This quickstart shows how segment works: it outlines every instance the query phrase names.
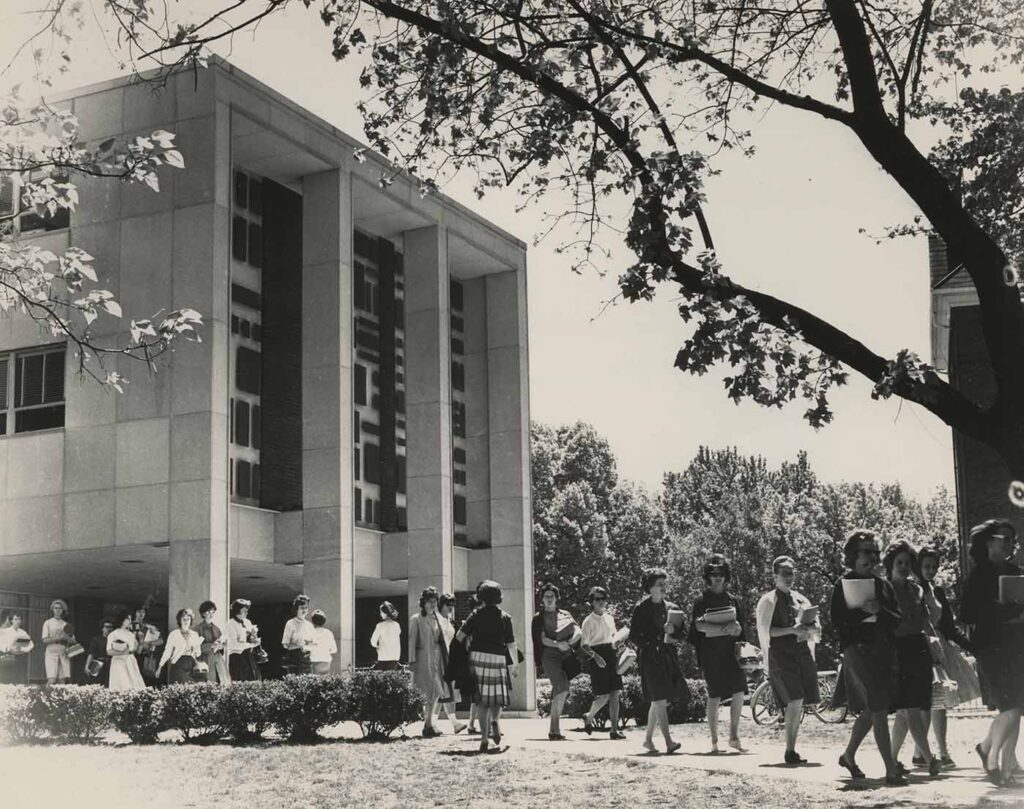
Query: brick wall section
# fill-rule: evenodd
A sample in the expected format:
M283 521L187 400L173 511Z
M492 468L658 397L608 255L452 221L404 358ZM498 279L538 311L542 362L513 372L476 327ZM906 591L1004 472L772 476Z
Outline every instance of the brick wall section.
M941 282L942 289L951 289L972 288L972 282L966 271L962 269L951 277L947 278L949 274L959 263L949 252L944 241L935 234L928 234L928 241L930 281L930 287L934 288Z
M1008 498L1008 487L1012 478L1001 458L990 448L953 430L953 443L956 466L956 485L961 524L962 563L966 565L966 551L970 528L989 518L1011 519L1019 532L1024 532L1024 512L1012 506ZM983 341L980 311L977 306L952 308L950 323L950 382L957 389L967 391L974 400L985 406L991 404L996 392L994 379Z
M266 508L283 511L302 509L302 197L291 190L265 179L263 228L264 256L262 298L262 373L261 410L262 432L260 505Z

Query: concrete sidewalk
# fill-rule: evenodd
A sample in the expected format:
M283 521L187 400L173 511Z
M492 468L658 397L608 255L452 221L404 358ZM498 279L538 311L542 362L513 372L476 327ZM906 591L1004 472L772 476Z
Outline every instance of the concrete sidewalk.
M658 766L687 768L740 774L756 778L776 778L831 786L838 791L885 790L888 802L940 805L944 803L975 804L984 799L1000 805L1024 806L1024 789L998 789L987 781L977 759L961 761L961 767L930 778L925 770L915 770L910 774L910 787L887 787L884 783L884 766L873 745L865 743L858 755L857 763L869 778L855 782L837 762L842 746L825 750L800 747L801 754L810 761L806 765L792 766L782 763L783 747L768 747L752 740L746 743L752 748L743 754L732 751L712 755L705 724L673 726L673 736L683 747L673 755L649 754L643 749L644 729L625 729L626 740L612 742L606 732L595 732L591 737L577 730L579 720L564 720L563 727L566 742L548 741L548 721L544 719L503 719L502 746L601 758L636 759ZM471 750L479 744L479 736L453 735L448 733L437 741L447 748ZM656 743L663 752L663 741L656 737Z

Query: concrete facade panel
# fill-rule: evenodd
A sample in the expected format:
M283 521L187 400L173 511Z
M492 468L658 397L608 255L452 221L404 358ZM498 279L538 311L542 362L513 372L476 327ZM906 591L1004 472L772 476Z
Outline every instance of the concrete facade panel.
M139 544L165 542L169 540L169 485L165 484L148 485L120 488L116 489L116 521L115 542L119 545Z
M62 547L65 551L112 546L115 542L115 496L113 490L104 490L70 493L64 495L64 535Z
M119 423L116 427L116 486L121 487L165 483L169 480L170 468L170 432L168 419L157 418Z
M116 438L116 429L114 425L98 425L89 427L65 429L64 439L64 492L94 491L113 488L115 484L116 455L117 451Z

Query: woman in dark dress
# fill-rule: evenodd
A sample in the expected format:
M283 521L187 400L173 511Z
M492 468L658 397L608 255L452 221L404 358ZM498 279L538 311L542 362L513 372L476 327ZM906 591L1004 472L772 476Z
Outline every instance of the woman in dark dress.
M631 618L629 638L637 648L639 669L644 697L650 702L644 746L649 753L657 753L653 740L655 728L660 728L666 744L666 753L672 754L682 745L671 738L668 714L668 701L683 698L689 699L690 694L678 662L677 647L685 633L668 621L669 610L678 610L676 606L665 599L667 572L662 568L645 569L641 584L647 594L635 607Z
M814 645L820 637L820 619L809 612L813 606L807 598L792 588L796 578L795 561L790 556L779 556L772 562L776 588L763 595L759 601L756 610L757 629L765 667L777 704L784 707L785 735L786 746L784 760L786 764L797 765L808 763L795 749L805 705L814 705L820 701L816 664L814 658Z
M933 670L934 662L929 640L936 635L924 602L923 588L910 578L917 566L917 552L908 542L900 540L889 545L883 560L887 576L893 587L901 617L894 630L898 675L896 695L892 707L896 708L899 727L893 726L892 747L895 759L908 727L931 775L938 775L940 763L930 750L924 716L931 711ZM905 768L897 760L897 766L905 773Z
M999 576L1021 576L1021 568L1009 561L1016 543L1016 530L1006 520L990 520L972 529L969 554L974 565L967 579L964 591L962 617L971 627L971 639L980 671L986 684L986 702L1000 714L993 720L987 739L975 748L983 760L990 779L998 785L1014 784L1015 752L1024 702L1024 604L1002 602L999 597Z
M736 643L744 640L744 631L739 619L744 613L739 599L727 591L732 572L727 560L722 554L713 554L704 567L703 578L707 588L693 605L691 626L688 640L696 649L700 666L703 671L708 691L707 716L713 752L718 753L718 714L721 700L730 700L730 729L729 746L738 751L743 751L739 736L739 726L747 684L746 676L740 667L735 653ZM720 623L704 620L710 610L734 610L736 620Z
M549 734L549 740L562 742L566 738L560 731L560 717L569 692L570 675L566 670L567 664L573 656L573 648L580 643L581 631L572 615L567 611L558 608L559 591L556 585L547 582L540 590L541 610L534 615L531 627L534 655L538 671L550 680L552 689Z
M896 694L897 666L894 631L901 618L892 585L877 575L881 551L875 532L857 528L848 535L844 545L844 565L848 571L835 583L830 602L830 615L843 652L842 669L849 709L858 715L852 726L848 745L838 762L855 778L866 777L855 761L856 752L869 730L873 731L875 741L886 768L886 784L907 785L909 780L899 770L892 754L887 715L893 707ZM864 580L873 582L874 596L858 608L848 606L842 582Z

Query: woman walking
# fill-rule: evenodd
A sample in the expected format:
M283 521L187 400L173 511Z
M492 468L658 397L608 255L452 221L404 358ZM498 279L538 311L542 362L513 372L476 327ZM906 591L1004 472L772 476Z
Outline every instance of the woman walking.
M229 676L232 682L245 681L261 681L262 677L255 656L255 650L260 644L257 629L247 617L252 604L249 600L240 598L233 600L229 608L230 620L226 623L225 631L228 659Z
M310 598L301 593L292 600L293 617L286 622L282 637L282 646L284 650L285 661L285 668L290 674L301 675L311 673L312 669L310 658L312 647L315 641L314 628L311 622L306 619L309 613Z
M478 706L478 714L481 730L480 752L488 751L488 728L496 745L500 747L501 737L500 720L502 709L510 704L512 681L517 676L516 663L518 653L511 616L500 608L502 593L500 583L488 580L481 583L477 592L482 606L472 613L455 636L461 644L470 638L470 665L474 682L474 693Z
M142 690L147 686L143 679L136 656L138 642L133 627L133 615L125 611L118 614L115 621L117 627L107 637L107 653L110 658L110 677L109 686L111 691L123 691Z
M657 753L652 737L657 727L662 731L668 755L674 752L682 745L671 738L668 714L668 702L683 697L689 700L690 694L679 666L676 647L684 633L669 621L669 610L677 610L675 605L665 599L667 572L659 567L644 570L641 583L646 595L635 607L631 618L629 639L636 645L643 694L650 702L644 747L650 753Z
M443 735L433 724L438 702L450 701L451 691L444 679L444 672L447 659L447 648L445 644L445 632L441 624L448 624L447 619L441 617L437 611L439 592L434 586L422 590L419 602L419 613L410 619L409 644L409 666L413 674L413 682L423 695L424 703L424 725L422 735L427 738Z
M778 705L784 706L785 734L784 762L793 766L808 763L795 749L805 706L817 704L820 700L817 672L814 656L814 646L820 635L820 621L816 610L807 598L792 588L796 578L795 562L791 556L779 556L773 562L775 588L761 597L756 608L757 629L766 673Z
M202 639L198 633L192 629L194 614L190 608L178 610L176 617L177 628L169 633L155 674L158 680L165 664L169 664L168 677L168 684L185 684L200 680L206 682L206 672L196 669L202 654Z
M567 664L572 666L573 648L581 640L581 632L570 612L558 608L559 588L552 583L545 583L540 590L541 608L534 616L531 628L535 659L539 668L552 684L549 730L549 741L564 741L566 737L561 733L560 724L561 713L569 693L570 676L566 669Z
M199 613L202 620L194 627L201 639L201 655L200 660L208 667L207 680L213 683L225 685L230 683L230 677L225 653L226 639L220 628L212 621L217 611L217 606L214 602L207 600L202 603L199 608Z
M901 772L906 773L906 769L898 760L898 754L908 727L924 759L924 763L933 777L939 773L941 763L931 753L924 716L931 710L933 670L934 665L930 639L935 633L924 602L923 590L911 577L917 566L917 552L909 543L901 540L890 544L884 556L884 567L894 590L901 618L894 630L897 659L898 678L896 695L892 706L898 710L892 736L893 755Z
M67 621L68 609L66 602L58 598L50 603L51 616L42 625L42 641L45 647L44 661L47 684L69 683L71 672L67 648L76 642L74 636L66 631L69 626Z
M843 651L842 668L849 709L858 715L852 726L848 744L838 763L858 780L866 775L856 764L856 753L869 730L873 732L876 745L885 765L887 784L901 786L910 783L897 766L892 753L888 724L888 714L895 704L897 671L894 631L901 618L892 585L877 575L881 551L875 532L856 528L849 533L844 545L844 565L848 571L835 583L830 602L830 614ZM861 586L871 591L862 603L857 599ZM855 605L848 604L846 586Z
M972 640L979 669L987 684L986 702L999 713L992 723L986 740L976 746L990 780L997 785L1008 786L1015 784L1015 754L1024 702L1024 604L1000 599L1000 576L1022 576L1021 568L1009 561L1018 535L1009 521L993 519L974 527L971 532L969 555L974 565L965 584L963 603L963 618L972 628Z
M401 644L401 627L397 620L399 615L398 610L388 601L384 601L379 608L380 621L376 626L370 640L370 644L374 647L377 653L377 659L374 668L378 670L393 670L399 668Z
M326 627L326 614L318 609L313 611L309 619L313 627L314 642L310 650L310 660L312 673L320 675L326 675L330 673L333 657L338 651L335 637L332 631Z
M713 753L718 753L718 714L722 699L730 701L730 729L729 746L740 752L744 752L739 736L739 726L747 684L746 676L739 666L735 652L736 644L744 639L743 627L738 618L744 613L739 599L727 591L732 572L727 559L721 554L713 554L705 565L703 575L706 589L693 605L691 627L688 640L696 649L700 666L703 671L708 689L707 716ZM713 614L717 612L720 618L717 622Z
M581 643L584 653L589 657L588 666L594 697L589 710L584 718L586 732L590 735L593 731L594 717L606 704L609 708L610 735L611 740L623 740L626 736L619 731L619 697L623 682L617 670L617 649L620 644L615 643L616 629L614 617L607 611L607 591L602 587L593 587L589 595L592 611L581 623Z
M455 642L455 635L461 623L457 627L455 621L455 596L450 593L442 593L438 600L438 613L440 617L445 653L445 669L444 678L448 691L448 699L440 703L439 716L443 713L451 721L453 733L458 734L467 729L467 724L458 721L456 709L456 704L461 696L456 677L453 673L463 669L463 679L468 670L468 660L452 660L453 654L457 659L460 655L460 651L464 652L462 645Z

